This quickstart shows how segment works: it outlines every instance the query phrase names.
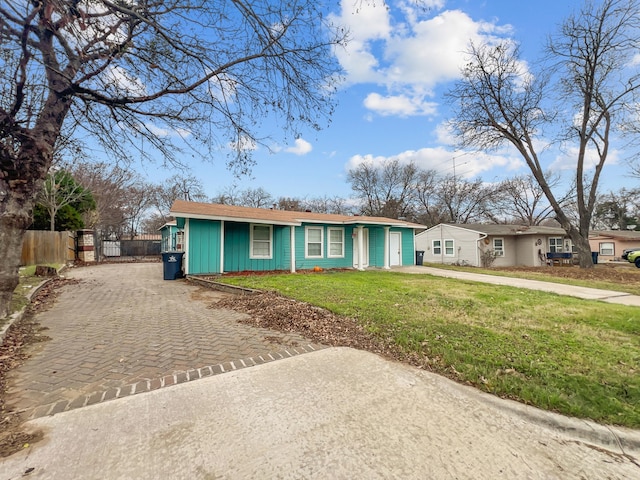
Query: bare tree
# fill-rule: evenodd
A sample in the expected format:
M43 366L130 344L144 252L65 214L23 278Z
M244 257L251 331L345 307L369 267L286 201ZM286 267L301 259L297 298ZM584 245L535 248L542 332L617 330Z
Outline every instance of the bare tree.
M554 216L554 210L546 199L544 192L531 173L514 177L501 182L499 195L492 201L494 208L490 215L498 224L497 217L501 215L507 222L530 226L537 226ZM547 172L546 177L550 185L554 186L561 181L560 176ZM566 200L559 203L566 204Z
M555 64L546 70L558 76L545 78L541 71L537 78L524 70L517 48L510 44L470 46L471 61L463 68L463 79L450 91L450 98L456 103L455 127L464 145L484 149L510 144L515 147L530 169L553 209L557 220L571 238L578 252L581 267L593 267L588 238L601 173L609 154L612 130L619 125L619 132L630 131L640 85L639 64L634 60L640 46L640 9L638 0L605 0L597 5L588 0L579 11L564 22L558 34L549 40L548 51ZM545 151L538 149L538 141L549 127L563 128L562 142L575 142L575 203L579 219L575 222L565 211L546 174L543 156ZM565 107L563 111L553 111L553 104L545 103L556 91L562 93L554 102ZM593 169L589 167L589 157L595 158Z
M638 205L640 202L640 192L634 189L630 191L624 188L616 192L611 192L602 196L598 199L592 220L592 228L611 230L617 229L622 230L635 229L638 225Z
M175 147L185 142L194 154L203 146L208 154L234 145L227 164L240 174L252 166L251 153L257 143L265 144L262 119L278 114L284 119L285 131L294 136L300 123L317 128L333 110L330 96L339 66L330 48L343 41L326 22L320 3L309 0L277 1L238 0L231 2L180 0L145 0L134 2L105 0L41 1L0 3L0 258L0 317L6 316L13 290L18 282L18 271L23 233L29 224L35 195L51 167L55 145L75 132L93 134L115 158L152 157L159 152L168 161L179 161Z
M261 208L270 207L274 204L274 200L270 193L261 187L256 188L249 188L242 191L240 195L240 204L244 206L256 208Z
M444 218L443 221L454 223L463 224L482 221L488 217L491 210L492 200L498 193L500 187L485 183L479 179L470 181L453 175L448 175L440 178L435 187L435 193L440 211Z
M356 195L362 203L361 213L365 215L393 218L415 218L415 200L416 186L419 170L414 163L402 164L397 160L390 160L379 166L369 163L362 163L348 172L347 179Z

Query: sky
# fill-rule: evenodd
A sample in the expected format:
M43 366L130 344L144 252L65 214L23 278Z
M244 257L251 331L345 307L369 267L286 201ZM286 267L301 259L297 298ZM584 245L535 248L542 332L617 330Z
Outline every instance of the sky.
M223 161L208 163L192 163L192 172L202 182L206 194L211 198L234 184L240 189L261 187L275 197L307 198L329 196L348 198L353 195L346 177L347 171L362 162L380 163L395 158L402 163L412 161L421 167L471 179L480 178L487 182L493 182L529 172L518 155L508 150L488 153L460 151L445 126L451 115L443 96L457 78L470 40L477 42L496 37L513 39L520 44L522 59L533 63L541 57L547 36L556 32L561 21L582 2L574 0L537 0L533 2L506 0L388 0L388 10L378 2L343 0L340 4L334 3L330 14L334 20L347 25L351 33L351 43L336 54L346 74L337 96L337 107L329 126L320 131L303 131L301 137L291 144L275 144L273 155L262 147L254 152L256 164L250 177L235 178L224 166ZM602 184L604 190L617 190L630 184L625 172L623 153L614 150L603 173ZM561 155L550 151L543 158L548 167L569 175L576 170ZM162 170L152 164L141 168L153 182L160 182L178 173L175 169ZM416 9L416 3L430 8ZM359 12L353 13L354 5L359 5Z

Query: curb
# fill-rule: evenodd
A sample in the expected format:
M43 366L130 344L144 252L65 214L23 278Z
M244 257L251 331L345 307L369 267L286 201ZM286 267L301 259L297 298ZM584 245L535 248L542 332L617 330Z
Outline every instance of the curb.
M51 277L44 280L30 290L26 295L27 300L28 304L18 311L13 313L9 317L9 321L4 325L0 329L0 344L3 344L6 334L11 326L23 318L25 312L27 307L31 302L34 296L48 283L55 277ZM66 269L68 265L64 264L57 272L58 275Z
M213 289L221 291L228 293L244 295L253 295L261 293L263 291L232 285L226 284L219 282L202 278L195 276L187 275L186 278L187 281L204 287Z

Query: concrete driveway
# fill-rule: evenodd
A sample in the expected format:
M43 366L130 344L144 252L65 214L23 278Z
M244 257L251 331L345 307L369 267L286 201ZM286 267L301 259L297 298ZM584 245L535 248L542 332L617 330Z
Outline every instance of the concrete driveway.
M98 265L70 272L82 282L65 287L53 309L38 315L53 340L41 344L30 360L14 374L14 395L33 416L28 427L45 431L45 439L0 462L0 480L23 478L144 479L347 478L566 479L639 478L640 434L636 431L606 427L557 415L496 398L423 371L383 359L368 352L311 345L303 339L237 324L238 313L207 308L207 301L218 295L181 282L163 282L160 265ZM69 350L65 379L71 383L75 371L89 376L42 396L47 399L36 407L38 394L21 395L21 391L39 392L32 380L38 371L57 379L51 363ZM126 392L111 402L105 395L110 391ZM223 373L213 370L215 365L228 367ZM109 378L112 369L121 376ZM87 334L104 330L99 336ZM55 405L64 406L58 414Z

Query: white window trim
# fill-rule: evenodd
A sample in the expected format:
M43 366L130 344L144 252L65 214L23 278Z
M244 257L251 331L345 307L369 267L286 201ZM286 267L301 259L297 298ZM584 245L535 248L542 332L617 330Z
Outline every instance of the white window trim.
M599 255L607 256L611 256L615 255L615 243L613 242L600 242L599 245ZM603 246L606 245L611 247L606 250L612 252L610 253L603 253Z
M494 255L498 257L504 257L505 253L505 245L504 238L496 237L497 238L493 238L493 242L492 243L493 247ZM501 242L501 246L500 248L496 248L496 240L500 240Z
M549 252L554 253L564 253L564 241L563 237L549 237L548 242L549 248ZM551 252L551 247L555 248L555 252ZM554 241L554 245L552 245L552 240ZM558 250L559 247L559 252Z
M442 241L438 239L434 239L433 241L432 239L432 254L435 255L442 255ZM437 253L436 254L436 249L439 249L439 252ZM440 245L436 246L436 244L437 243Z
M329 227L327 234L327 258L344 258L345 254L345 229L340 227L341 228L333 227ZM331 255L331 231L337 231L341 232L342 239L341 244L341 253L337 255ZM337 242L332 242L335 243Z
M273 255L273 225L261 224L250 224L250 259L272 259ZM268 256L262 255L258 255L254 254L254 227L269 227L269 252Z
M443 247L442 245L444 256L449 257L455 257L455 240L453 239L445 239L443 242ZM447 247L446 249L447 242L451 242L452 244L452 253L448 254L447 251Z
M324 258L324 227L316 226L305 226L305 258ZM309 238L308 233L310 230L320 230L321 234L320 241L320 255L308 255ZM312 242L315 243L317 242Z

